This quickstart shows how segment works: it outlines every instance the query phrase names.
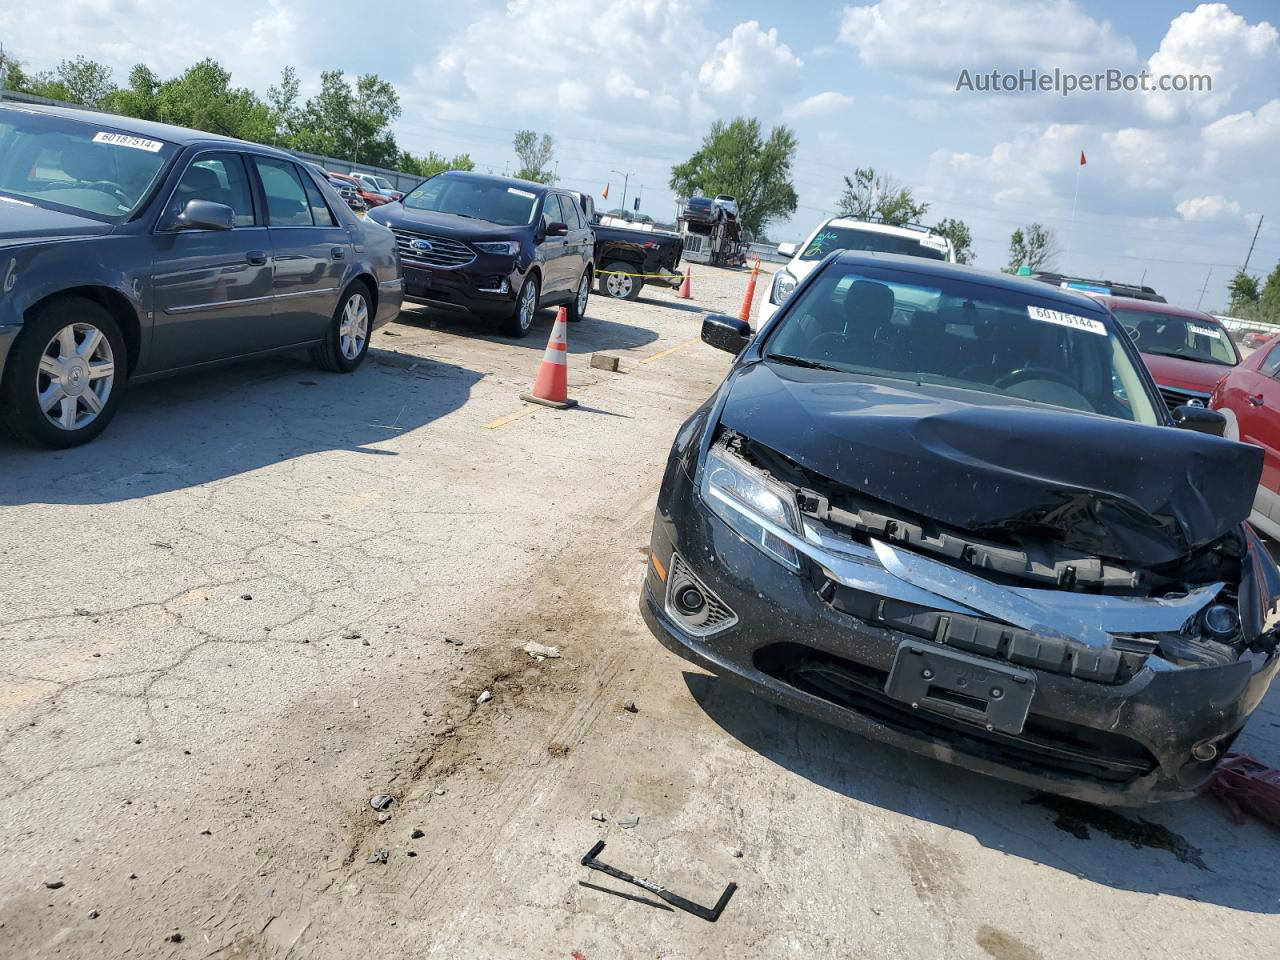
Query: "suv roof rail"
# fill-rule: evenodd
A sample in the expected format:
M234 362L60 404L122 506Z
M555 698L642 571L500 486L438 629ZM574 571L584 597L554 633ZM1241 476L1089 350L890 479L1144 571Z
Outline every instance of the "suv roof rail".
M1060 286L1071 284L1082 284L1105 288L1114 296L1121 296L1158 302L1168 302L1151 287L1103 279L1085 278L1048 271L1038 271L1032 274L1033 279Z

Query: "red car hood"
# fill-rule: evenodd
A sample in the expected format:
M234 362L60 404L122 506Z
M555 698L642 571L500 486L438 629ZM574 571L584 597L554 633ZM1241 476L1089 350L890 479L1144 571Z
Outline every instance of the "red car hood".
M1142 357L1158 386L1191 391L1207 394L1211 393L1218 382L1234 368L1224 365L1204 363L1167 356L1142 353Z

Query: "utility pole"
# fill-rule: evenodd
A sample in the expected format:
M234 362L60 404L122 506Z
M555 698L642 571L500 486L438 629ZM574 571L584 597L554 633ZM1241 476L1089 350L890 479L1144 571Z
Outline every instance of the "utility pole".
M611 172L624 176L624 184L620 207L625 217L626 211L627 186L629 179L629 174L630 173L618 170L611 170Z
M1241 273L1246 273L1256 241L1264 216L1260 214L1250 246L1245 260L1244 265L1241 269Z
M1200 309L1202 300L1212 273L1212 266L1210 266L1206 276L1206 278L1199 297L1197 301L1196 310Z

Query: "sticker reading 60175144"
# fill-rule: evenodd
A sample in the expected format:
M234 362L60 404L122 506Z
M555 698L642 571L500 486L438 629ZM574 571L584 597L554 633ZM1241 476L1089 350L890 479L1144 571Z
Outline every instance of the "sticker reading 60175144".
M144 150L150 152L158 152L163 146L162 142L125 134L99 131L93 138L93 142Z
M1103 323L1095 319L1030 305L1027 308L1029 316L1034 319L1067 327L1106 336L1107 332Z

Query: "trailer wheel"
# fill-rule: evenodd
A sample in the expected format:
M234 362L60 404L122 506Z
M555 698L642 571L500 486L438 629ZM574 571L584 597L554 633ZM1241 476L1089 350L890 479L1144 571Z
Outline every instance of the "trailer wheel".
M637 271L635 265L622 262L612 262L600 273L598 290L601 294L615 299L636 300L644 284L643 278L634 275Z

